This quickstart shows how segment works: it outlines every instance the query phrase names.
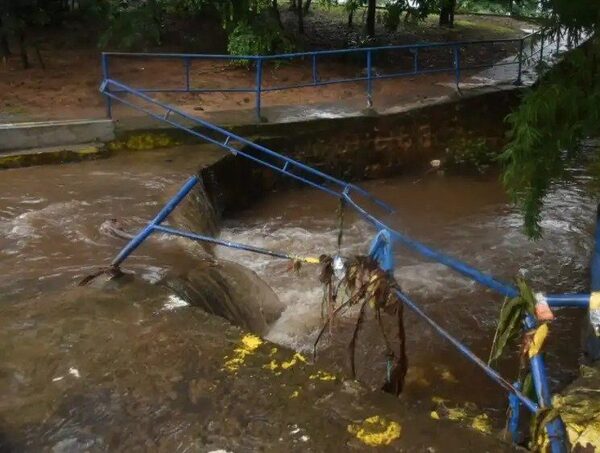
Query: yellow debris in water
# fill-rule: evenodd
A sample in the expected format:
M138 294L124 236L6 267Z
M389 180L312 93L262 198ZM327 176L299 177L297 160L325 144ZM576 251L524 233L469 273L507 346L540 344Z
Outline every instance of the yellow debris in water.
M467 413L465 409L463 408L448 408L447 410L448 412L447 417L449 420L456 421L460 421L466 418L467 417Z
M269 356L273 356L278 352L278 348L274 347L272 348L271 349Z
M289 398L292 399L297 398L299 396L300 392L297 390L293 391Z
M443 404L449 401L448 399L443 398L439 396L434 396L430 399L433 403L438 405Z
M224 368L231 372L236 372L244 363L247 357L255 352L256 350L263 342L257 335L248 334L241 338L241 346L235 349L232 358L225 357L226 361L224 365Z
M251 351L253 351L257 349L263 342L258 336L250 334L246 334L242 339L242 343L244 347Z
M440 420L440 417L438 413L435 410L430 413L430 417L435 420Z
M353 434L358 439L367 445L374 447L388 445L401 436L401 428L400 424L394 421L389 421L383 417L377 416L373 416L366 419L361 424L352 424L347 427L349 433Z
M474 418L471 425L473 428L483 433L490 434L492 430L491 422L487 414L482 414L475 417Z
M451 371L447 369L445 369L441 372L441 376L442 380L443 380L450 383L458 383L458 381Z
M309 376L309 379L314 380L329 381L333 381L337 379L335 375L320 370L316 373Z
M273 371L277 370L279 368L279 364L274 360L273 359L270 363L263 365L263 368L268 370Z
M282 362L281 365L282 369L288 369L293 366L297 364L298 362L307 363L307 361L305 357L299 353L295 353L291 360Z

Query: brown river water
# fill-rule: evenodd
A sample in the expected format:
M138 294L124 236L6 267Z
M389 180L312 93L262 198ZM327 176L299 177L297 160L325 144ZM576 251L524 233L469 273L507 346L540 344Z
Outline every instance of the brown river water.
M109 159L65 165L9 170L0 173L0 393L0 445L4 437L17 449L65 451L127 449L128 442L139 449L170 449L178 451L211 451L198 445L198 432L210 432L200 440L203 445L229 446L233 451L329 451L327 436L304 450L291 438L289 448L271 446L260 429L240 443L231 443L238 432L226 418L202 425L179 396L195 394L191 386L182 391L179 383L190 381L210 389L213 384L192 379L196 365L210 375L220 367L210 362L223 355L223 338L233 345L235 335L163 287L147 286L171 272L197 266L197 254L208 254L184 240L159 236L148 241L123 267L140 277L132 285L117 283L104 290L74 288L81 277L108 262L126 241L102 232L101 224L116 217L132 232L153 215L169 196L193 171L221 156L216 150L184 148L118 155ZM544 220L544 239L531 243L520 230L520 216L508 202L496 176L482 177L427 175L365 182L362 186L398 209L384 220L408 234L506 280L523 273L539 291L586 291L595 203L586 190L587 176L573 169L573 184L555 187L548 197ZM336 200L315 190L297 189L268 194L262 201L222 222L221 238L306 255L336 252ZM403 288L436 320L483 357L487 356L502 298L436 264L397 247L395 276ZM404 398L428 412L434 394L459 404L471 403L490 414L500 428L503 424L506 396L410 312L405 315L410 366ZM263 332L269 341L300 351L309 353L320 326L321 290L317 269L306 264L296 276L281 260L218 247L217 260L230 260L254 270L274 291L283 304L282 315ZM581 312L566 309L558 312L558 320L553 324L547 358L553 385L556 390L575 377L580 354ZM380 339L367 328L357 347L358 377L369 386L379 387L386 366ZM350 312L333 334L322 341L318 363L343 374L347 372L346 347L354 314ZM348 212L342 254L365 254L375 230ZM268 288L258 285L227 291L229 297L271 299ZM515 377L515 360L506 360L499 367L511 379ZM216 403L212 400L199 403L190 396L200 414ZM113 301L104 294L122 290L121 300ZM225 414L229 395L227 390L219 396ZM135 414L145 420L138 426L127 425ZM238 391L254 393L250 380ZM118 432L119 425L128 426L126 433ZM196 341L205 345L199 354ZM226 264L232 272L243 272Z

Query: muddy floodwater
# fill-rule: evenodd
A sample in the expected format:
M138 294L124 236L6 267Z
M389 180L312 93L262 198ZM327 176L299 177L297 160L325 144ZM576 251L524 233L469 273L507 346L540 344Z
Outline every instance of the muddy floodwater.
M329 392L313 385L303 389L314 404L288 403L302 392L294 390L302 372L265 394L261 385L274 385L258 378L270 361L285 360L295 350L309 355L320 324L321 289L316 268L306 265L295 275L282 260L219 248L213 256L184 240L157 236L139 249L123 268L136 274L132 282L115 282L104 288L76 288L77 280L108 262L126 241L102 227L108 219L116 219L131 233L154 214L185 178L222 155L210 148L185 148L125 154L102 160L67 165L8 170L0 173L0 441L19 450L90 451L152 449L179 451L210 451L224 448L234 451L326 451L339 445L339 436L349 436L346 425L336 421L357 419L358 406L407 419L406 407L414 411L403 430L403 449L444 451L444 442L430 438L428 429L448 429L446 422L429 420L432 396L488 412L497 427L502 427L506 401L503 393L407 310L405 315L409 368L406 392L400 400L378 392L368 397L343 387ZM361 185L398 209L384 220L418 240L442 249L504 280L524 274L538 291L585 291L596 206L586 190L586 175L574 169L572 185L555 187L547 199L543 239L533 243L522 234L520 217L506 199L497 177L411 176L366 182ZM264 332L267 339L281 346L278 351L258 349L257 360L229 376L224 356L233 354L242 332L188 304L167 287L151 285L175 270L198 268L199 255L219 266L222 260L236 262L256 272L270 286L283 304L281 316ZM267 194L261 201L221 222L221 238L303 255L335 254L337 237L336 200L314 190L296 189ZM426 312L486 359L502 299L447 269L397 247L395 278ZM547 358L554 387L561 387L576 376L580 347L581 312L564 308L552 326ZM379 388L387 366L380 339L366 329L357 346L358 377L368 387ZM316 364L342 376L347 373L346 348L355 312L349 311L331 336L324 338ZM342 255L365 254L375 230L347 210ZM456 437L449 430L445 442L455 443L455 450L488 451L495 449L468 430ZM270 298L267 286L253 286L246 297ZM508 359L499 366L508 378L515 378L516 362ZM291 413L300 414L296 425L288 422ZM268 410L269 400L283 402ZM348 441L349 448L361 449L357 442ZM316 421L327 413L327 425ZM226 294L244 294L240 288Z

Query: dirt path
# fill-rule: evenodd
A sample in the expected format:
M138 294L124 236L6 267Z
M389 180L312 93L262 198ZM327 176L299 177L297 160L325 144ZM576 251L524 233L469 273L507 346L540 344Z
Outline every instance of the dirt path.
M30 70L21 70L18 56L14 55L4 68L0 67L0 122L101 117L105 115L105 104L98 91L101 75L99 50L88 44L66 46L50 34L41 46L46 64L45 70L36 65ZM469 16L458 16L455 30L440 29L429 19L418 27L406 24L400 32L387 34L378 28L378 40L390 44L518 37L531 25L508 18ZM111 76L139 88L167 87L180 88L184 87L184 68L181 60L113 60L111 64ZM375 102L405 102L447 94L453 90L448 85L455 75L447 73L377 81L374 88ZM365 104L365 82L279 91L265 94L262 101L264 106L295 105L345 102ZM307 18L307 37L303 45L307 49L338 48L348 45L360 24L360 17L356 29L348 30L338 10L316 12ZM195 61L191 68L191 87L196 88L214 88L253 87L255 79L254 71L243 67L236 67L217 61ZM169 94L157 94L158 99L176 104L188 111L200 115L204 112L253 108L255 102L254 93ZM311 62L296 60L279 66L265 66L264 88L312 81ZM319 75L322 80L361 76L364 71L364 59L337 60L329 58L319 62ZM515 44L470 47L461 58L464 65L490 63L515 53ZM408 51L386 54L386 62L375 61L375 72L380 75L411 70L412 56ZM423 52L420 57L422 67L452 67L452 55L450 49L440 49L434 52ZM124 109L117 111L118 116L135 114ZM287 12L283 15L286 23L295 19Z

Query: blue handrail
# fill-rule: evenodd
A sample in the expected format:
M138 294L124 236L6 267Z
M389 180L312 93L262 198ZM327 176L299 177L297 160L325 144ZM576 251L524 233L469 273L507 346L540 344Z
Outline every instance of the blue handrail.
M99 90L105 95L119 101L160 121L166 122L172 126L183 130L195 136L218 146L235 155L239 155L306 184L339 198L343 198L343 194L350 191L358 193L389 213L393 213L394 209L365 190L356 185L343 181L262 146L200 118L188 114L174 107L160 102L120 82L108 79L103 81ZM175 120L175 115L182 117L198 126L220 135L220 140L185 125ZM155 112L132 102L125 97L117 96L123 92L164 111L164 115L159 115ZM243 149L234 148L235 142L257 153L257 155L253 155ZM313 176L312 180L300 174L295 174L294 170ZM111 86L118 87L119 91L110 90ZM276 161L279 165L270 162L267 160Z
M421 43L347 49L327 50L270 55L234 55L179 53L152 53L106 52L102 53L102 71L104 80L113 79L110 70L110 61L117 58L126 59L160 59L181 60L185 71L183 85L175 87L134 87L137 91L145 93L171 92L176 93L255 93L255 111L257 119L261 121L262 97L263 93L292 89L361 82L366 82L367 107L373 107L373 81L378 80L389 79L444 72L454 73L455 83L458 90L462 72L475 69L513 65L517 65L517 76L514 84L521 84L524 61L539 52L541 61L543 57L543 35L535 31L520 38L447 42ZM254 86L226 88L195 88L191 82L190 65L193 60L213 60L251 63L255 69ZM284 85L264 86L264 64L267 62L293 60L291 59L307 59L311 61L311 81ZM319 77L318 63L326 57L364 54L365 60L366 75L359 75L352 77L323 80ZM503 44L518 43L518 53L513 60L487 64L465 65L461 63L462 49L474 46ZM413 54L413 62L411 70L399 71L388 74L375 73L373 63L376 55L391 51L403 51L407 51ZM448 66L431 68L419 64L419 59L423 54L423 50L444 48L452 50L452 63ZM530 56L526 55L524 42L529 39L533 41L542 36L542 49L534 52L533 47ZM111 97L107 97L107 114L110 118L112 114Z

